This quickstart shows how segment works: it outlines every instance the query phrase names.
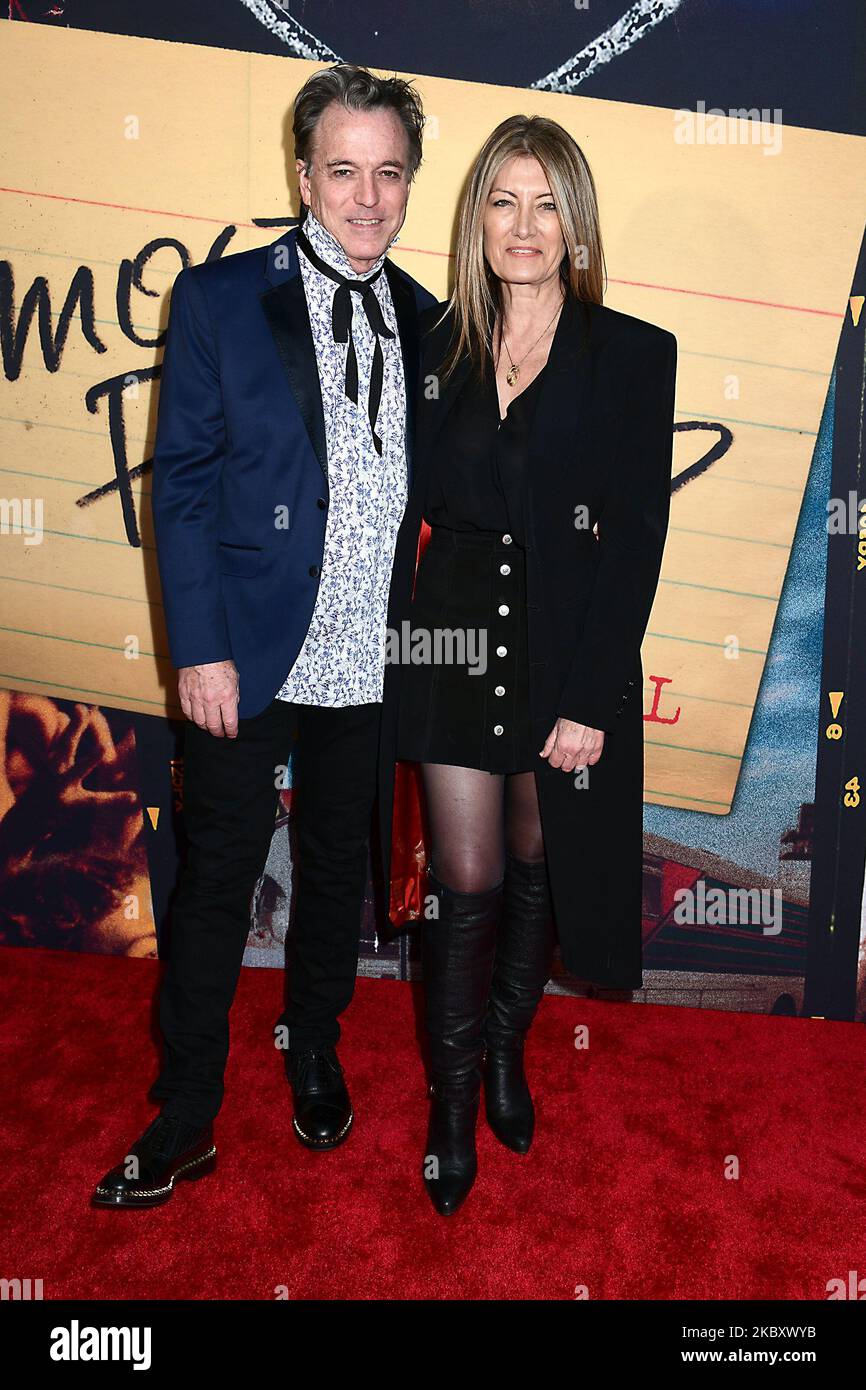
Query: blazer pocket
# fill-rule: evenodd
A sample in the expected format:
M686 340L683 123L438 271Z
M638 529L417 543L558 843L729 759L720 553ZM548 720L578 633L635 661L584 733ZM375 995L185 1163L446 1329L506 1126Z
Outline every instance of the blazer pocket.
M260 547L249 547L219 542L219 568L221 573L241 577L249 577L255 575L261 567L265 551Z

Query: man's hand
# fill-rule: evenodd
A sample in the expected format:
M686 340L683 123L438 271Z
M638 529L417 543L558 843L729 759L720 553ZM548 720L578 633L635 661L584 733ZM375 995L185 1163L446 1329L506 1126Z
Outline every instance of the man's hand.
M178 689L181 706L186 717L216 737L237 738L238 725L239 676L233 660L226 660L195 666L180 668L178 675Z
M604 732L564 718L558 718L539 755L548 759L552 767L571 774L576 767L591 766L600 760L604 743Z

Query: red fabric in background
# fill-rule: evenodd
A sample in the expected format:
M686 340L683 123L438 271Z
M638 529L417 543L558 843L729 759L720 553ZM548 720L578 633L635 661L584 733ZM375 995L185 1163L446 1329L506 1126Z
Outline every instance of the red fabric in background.
M390 892L390 919L395 927L403 926L421 917L426 883L426 850L424 841L421 810L422 788L420 768L415 764L398 761L395 772L392 835L392 862Z
M0 1031L4 1162L0 1167L0 1264L6 1277L42 1278L45 1299L272 1299L283 1286L291 1299L574 1299L580 1286L594 1299L825 1299L829 1280L863 1268L866 1173L863 1108L866 1032L862 1025L545 997L526 1054L538 1112L537 1140L526 1157L510 1153L479 1119L479 1178L463 1210L447 1221L433 1212L420 1178L427 1114L424 1071L418 1049L420 990L387 980L360 979L339 1046L356 1109L355 1127L345 1146L324 1155L303 1150L291 1134L289 1093L270 1033L282 1007L282 971L244 969L233 1014L226 1100L216 1126L218 1170L198 1183L180 1184L171 1202L150 1212L92 1210L89 1191L156 1113L145 1097L158 1065L152 1034L158 967L153 961L0 947ZM589 1047L575 1049L575 1027L587 1026ZM724 1177L730 1154L740 1162L737 1181Z
M416 765L398 761L395 774L390 897L390 917L394 926L401 926L418 919L422 910L425 888L425 870L426 852L424 843L421 810L421 786L420 773ZM420 560L429 541L431 527L422 518L416 555L415 580ZM413 598L415 584L413 579Z

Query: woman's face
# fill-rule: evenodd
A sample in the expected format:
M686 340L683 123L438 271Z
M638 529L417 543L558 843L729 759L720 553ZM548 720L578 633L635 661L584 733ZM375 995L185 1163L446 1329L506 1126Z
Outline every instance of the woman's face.
M565 252L565 245L554 200L542 167L533 156L517 155L505 162L496 176L488 198L483 220L484 253L493 273L503 281L513 284L538 285L556 274Z

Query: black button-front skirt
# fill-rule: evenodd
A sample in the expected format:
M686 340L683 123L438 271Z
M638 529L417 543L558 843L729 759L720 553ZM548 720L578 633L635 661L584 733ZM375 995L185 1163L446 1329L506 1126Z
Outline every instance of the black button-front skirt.
M529 702L524 505L528 438L543 370L511 403L502 421L491 362L486 376L470 373L437 438L437 454L427 486L424 513L432 532L419 566L411 615L412 651L421 659L409 660L403 643L398 754L403 759L458 765L496 773L527 772L539 765L539 749L533 746ZM428 645L413 646L418 637Z
M398 756L404 759L466 766L494 773L525 772L539 764L539 749L533 747L530 727L524 550L506 533L460 532L434 526L419 566L411 620L413 642L421 633L430 635L429 649L416 648L423 661L405 663L402 668Z

